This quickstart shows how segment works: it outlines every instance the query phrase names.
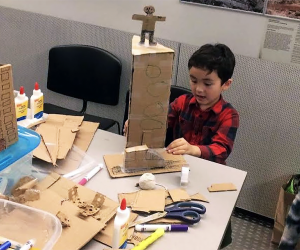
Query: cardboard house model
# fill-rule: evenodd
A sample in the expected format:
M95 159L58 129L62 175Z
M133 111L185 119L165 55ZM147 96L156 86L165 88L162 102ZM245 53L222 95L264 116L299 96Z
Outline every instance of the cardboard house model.
M173 50L162 45L158 44L155 46L144 46L139 44L140 40L140 36L134 36L132 40L132 77L130 91L130 97L128 121L128 125L127 142L125 152L125 161L124 165L125 169L135 169L159 167L164 167L164 159L153 149L158 148L164 148L165 138L167 126L167 117L168 111L174 54Z
M4 65L0 63L0 151L5 149L14 143L18 140L18 133L16 117L14 99L13 89L12 66L9 64Z

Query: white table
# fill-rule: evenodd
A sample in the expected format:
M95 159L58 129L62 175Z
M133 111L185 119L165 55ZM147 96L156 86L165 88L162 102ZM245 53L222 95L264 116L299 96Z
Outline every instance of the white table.
M240 192L247 173L243 171L201 159L190 156L184 156L190 166L189 183L186 189L190 195L199 192L209 200L209 203L201 203L206 206L207 211L198 224L189 228L188 232L166 232L164 236L151 245L148 249L153 250L171 249L174 250L193 249L212 250L217 250L221 242L227 225ZM86 184L86 186L107 196L117 202L117 193L132 192L138 190L135 186L140 176L111 179L106 168L105 168ZM121 153L125 147L125 137L102 130L98 130L88 150L88 154L96 160L100 162L104 162L103 155ZM174 173L156 174L156 181L170 189L174 189L180 187L180 172ZM209 193L207 187L214 183L225 183L230 182L235 184L238 190L237 191ZM86 250L97 250L110 248L96 241L92 240L81 249ZM127 247L132 249L132 244Z

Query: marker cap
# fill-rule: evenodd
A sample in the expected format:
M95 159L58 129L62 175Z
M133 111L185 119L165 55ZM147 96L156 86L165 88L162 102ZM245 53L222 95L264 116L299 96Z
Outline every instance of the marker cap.
M171 231L182 231L180 232L184 231L188 231L188 225L182 224L172 224L171 227Z

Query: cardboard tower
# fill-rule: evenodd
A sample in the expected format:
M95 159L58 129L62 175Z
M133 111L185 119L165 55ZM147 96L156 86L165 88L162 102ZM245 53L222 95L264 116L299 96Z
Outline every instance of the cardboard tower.
M134 36L132 40L132 77L130 89L130 98L128 120L127 142L125 152L125 162L124 164L125 170L131 169L135 169L159 167L164 167L164 159L153 149L157 148L164 148L165 138L167 126L167 117L168 111L174 54L174 50L159 44L155 46L146 46L140 45L140 36Z

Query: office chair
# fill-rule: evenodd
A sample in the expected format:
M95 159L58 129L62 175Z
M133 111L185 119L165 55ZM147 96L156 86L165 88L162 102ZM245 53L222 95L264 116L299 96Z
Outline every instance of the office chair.
M193 93L188 89L183 87L172 85L171 84L170 94L169 103L173 102L176 98L184 94L189 94ZM130 93L128 89L126 96L125 111L124 113L123 126L122 128L124 128L124 124L128 118L128 115L129 103ZM165 146L169 145L173 140L173 131L169 129L167 129L166 137L165 142Z
M50 49L49 54L49 60L47 84L48 89L61 94L80 99L83 101L82 110L78 111L47 103L44 104L44 112L52 114L61 114L79 116L84 116L84 121L99 122L99 129L107 130L116 124L120 135L120 125L118 121L112 119L86 114L87 105L88 101L114 106L118 104L119 98L120 79L122 66L120 60L112 54L100 48L84 45L65 45L61 46L56 46Z

